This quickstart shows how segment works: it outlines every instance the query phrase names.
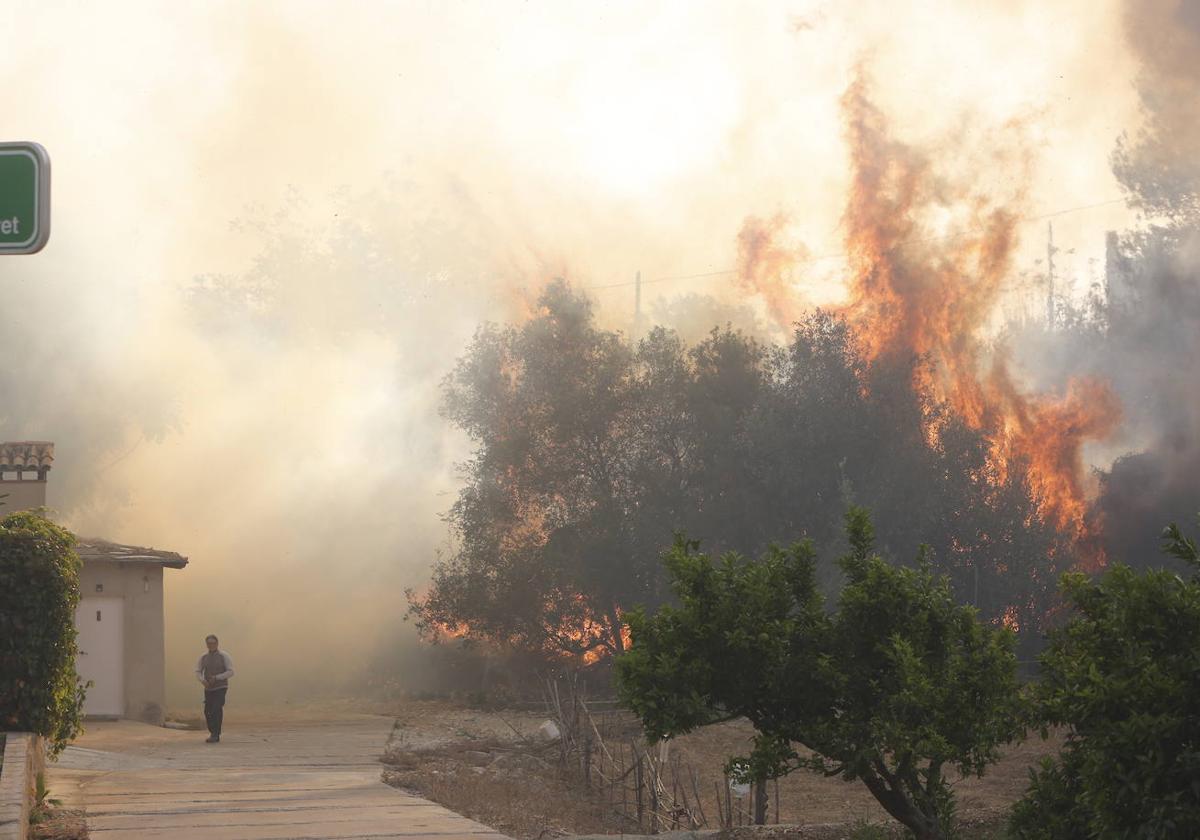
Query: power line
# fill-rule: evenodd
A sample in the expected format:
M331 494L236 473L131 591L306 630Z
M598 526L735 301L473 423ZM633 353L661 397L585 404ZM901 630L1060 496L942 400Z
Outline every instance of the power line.
M659 282L675 280L685 280L726 275L736 273L736 269L696 274L673 276L665 276L656 278L641 280L642 285ZM604 285L582 287L589 290L598 290L629 287L635 285L637 281L630 281Z
M1020 218L1017 223L1027 223L1045 220L1072 213L1125 202L1125 198L1119 198L1058 210L1035 216ZM736 274L737 268L717 271L683 275L673 275L641 280L641 285L660 282L698 279ZM950 234L904 240L900 244L921 244L940 241L948 241L964 237L979 231L978 227L966 231ZM809 257L794 261L798 264L809 264L826 260L848 258L848 253L837 253ZM589 290L601 290L634 286L637 280L617 283L584 287Z

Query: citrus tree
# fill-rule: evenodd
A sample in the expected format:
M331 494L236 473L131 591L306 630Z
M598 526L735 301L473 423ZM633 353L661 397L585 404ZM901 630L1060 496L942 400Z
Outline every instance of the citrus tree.
M698 544L680 537L665 559L677 601L651 615L635 610L628 616L633 645L616 666L622 699L638 714L651 740L671 737L720 720L745 717L758 732L751 756L731 759L730 770L755 781L803 768L864 783L884 809L922 840L945 838L953 833L954 799L946 771L980 775L998 756L998 748L1021 733L1021 714L1012 631L980 622L972 608L957 605L945 579L935 576L923 556L914 568L893 567L873 552L873 529L866 510L852 507L845 518L850 550L838 563L847 580L834 611L827 614L816 581L812 543L770 549L757 563L729 553L716 562L698 551Z
M1164 531L1164 550L1193 568L1189 580L1162 569L1139 573L1119 564L1094 581L1077 574L1065 575L1062 584L1064 599L1076 612L1055 635L1041 659L1043 674L1035 693L1037 714L1042 727L1064 726L1067 738L1060 755L1031 772L1031 788L1013 810L1012 833L1021 838L1171 838L1200 836L1200 550L1173 524Z

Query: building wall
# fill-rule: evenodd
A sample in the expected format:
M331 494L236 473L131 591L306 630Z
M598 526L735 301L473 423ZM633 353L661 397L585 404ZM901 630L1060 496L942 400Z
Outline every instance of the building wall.
M35 480L23 480L19 481L11 480L0 480L0 495L8 494L6 498L1 499L0 515L18 511L34 509L45 505L47 482Z
M156 564L124 562L120 563L90 560L84 563L80 576L81 597L98 595L117 596L124 598L124 671L125 717L157 724L163 723L165 704L165 665L163 587L163 566Z

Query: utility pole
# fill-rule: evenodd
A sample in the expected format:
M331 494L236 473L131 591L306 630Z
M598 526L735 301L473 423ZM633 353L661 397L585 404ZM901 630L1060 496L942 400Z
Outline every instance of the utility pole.
M1048 284L1047 299L1047 329L1053 329L1055 322L1055 288L1054 265L1054 256L1056 250L1053 244L1053 233L1052 222L1048 222L1047 269Z
M633 340L635 344L640 340L642 328L641 293L641 272L638 270L635 277L635 306L634 321Z

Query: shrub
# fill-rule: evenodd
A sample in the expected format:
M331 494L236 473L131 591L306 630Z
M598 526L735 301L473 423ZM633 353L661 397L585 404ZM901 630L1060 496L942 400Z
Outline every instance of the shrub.
M1175 838L1200 836L1200 561L1196 545L1172 525L1164 532L1165 550L1196 569L1189 581L1163 569L1139 573L1119 564L1094 581L1077 574L1063 576L1064 598L1077 612L1053 637L1042 658L1043 676L1034 693L1040 725L1067 727L1063 752L1031 773L1031 787L1014 809L1010 830L1018 838Z
M666 561L680 605L663 607L652 617L636 610L629 615L633 646L617 663L620 691L653 739L672 736L723 719L745 716L758 731L753 754L729 765L757 781L802 767L864 783L886 811L910 829L919 840L939 840L954 835L954 798L947 769L979 775L998 757L998 746L1018 736L1021 716L1012 631L980 623L973 609L957 605L946 581L934 575L922 557L916 568L894 568L872 552L873 530L865 510L852 508L846 519L851 552L839 562L847 580L834 613L827 614L815 584L814 548L802 542L785 551L774 547L756 564L731 553L717 564L695 551L696 545L680 539ZM792 746L805 745L814 755L801 757Z
M79 601L79 560L74 550L74 536L36 512L17 512L0 519L0 728L35 732L47 738L51 754L57 754L81 731L82 709L85 687L79 683L75 668L76 645L75 610Z

